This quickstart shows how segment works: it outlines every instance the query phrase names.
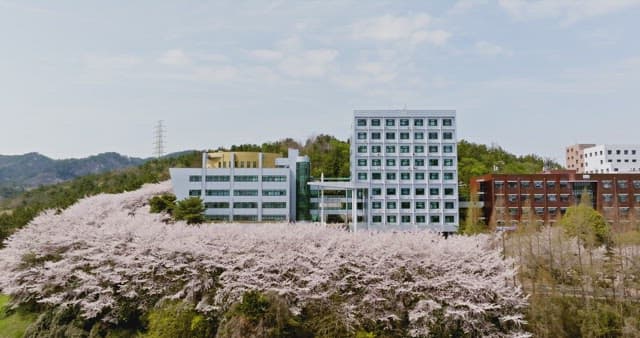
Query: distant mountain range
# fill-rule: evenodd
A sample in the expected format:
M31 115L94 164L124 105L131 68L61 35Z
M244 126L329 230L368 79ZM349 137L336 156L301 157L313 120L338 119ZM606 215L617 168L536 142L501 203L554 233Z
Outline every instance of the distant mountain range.
M144 163L146 159L127 157L114 152L109 152L96 155L85 158L73 159L55 160L38 153L30 153L22 155L0 155L0 198L13 196L25 190L43 185L49 185L73 179L85 175L102 173L139 165Z

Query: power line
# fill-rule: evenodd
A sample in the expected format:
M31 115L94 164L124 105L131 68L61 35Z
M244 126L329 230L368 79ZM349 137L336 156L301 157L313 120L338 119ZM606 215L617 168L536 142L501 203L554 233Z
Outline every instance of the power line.
M158 158L162 157L165 153L165 139L166 131L163 122L163 120L159 120L155 126L154 141L154 156Z

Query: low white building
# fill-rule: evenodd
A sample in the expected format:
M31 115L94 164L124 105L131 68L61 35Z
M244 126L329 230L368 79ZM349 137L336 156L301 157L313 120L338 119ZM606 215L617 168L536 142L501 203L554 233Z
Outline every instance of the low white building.
M298 173L298 168L307 168L309 160L307 157L298 157L298 150L290 149L288 157L283 158L276 154L252 152L225 152L203 153L202 168L170 168L170 174L174 192L178 201L190 197L198 197L203 200L206 208L205 215L208 219L216 221L252 222L275 221L288 221L297 219L297 177L308 180L308 172ZM307 189L305 181L298 185Z
M584 173L640 173L640 145L597 145L583 150L584 154Z

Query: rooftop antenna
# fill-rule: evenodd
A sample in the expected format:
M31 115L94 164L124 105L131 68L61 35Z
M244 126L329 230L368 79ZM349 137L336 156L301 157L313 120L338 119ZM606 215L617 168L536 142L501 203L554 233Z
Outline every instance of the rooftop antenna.
M165 153L165 148L164 139L166 132L163 122L163 120L158 120L158 121L155 127L154 140L154 155L157 159L158 158L162 157Z

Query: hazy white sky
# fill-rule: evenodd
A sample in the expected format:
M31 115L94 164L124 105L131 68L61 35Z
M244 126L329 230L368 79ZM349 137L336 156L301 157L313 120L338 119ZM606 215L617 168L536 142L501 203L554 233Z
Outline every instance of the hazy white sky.
M77 157L111 150L134 156L151 156L155 120L166 121L168 151L209 148L239 143L260 143L286 137L302 139L314 134L326 133L347 139L353 110L374 108L457 109L459 137L482 143L496 143L517 154L534 153L561 159L566 143L639 143L640 33L640 0L586 0L334 1L34 1L0 1L0 154L15 154L36 151L56 158Z

